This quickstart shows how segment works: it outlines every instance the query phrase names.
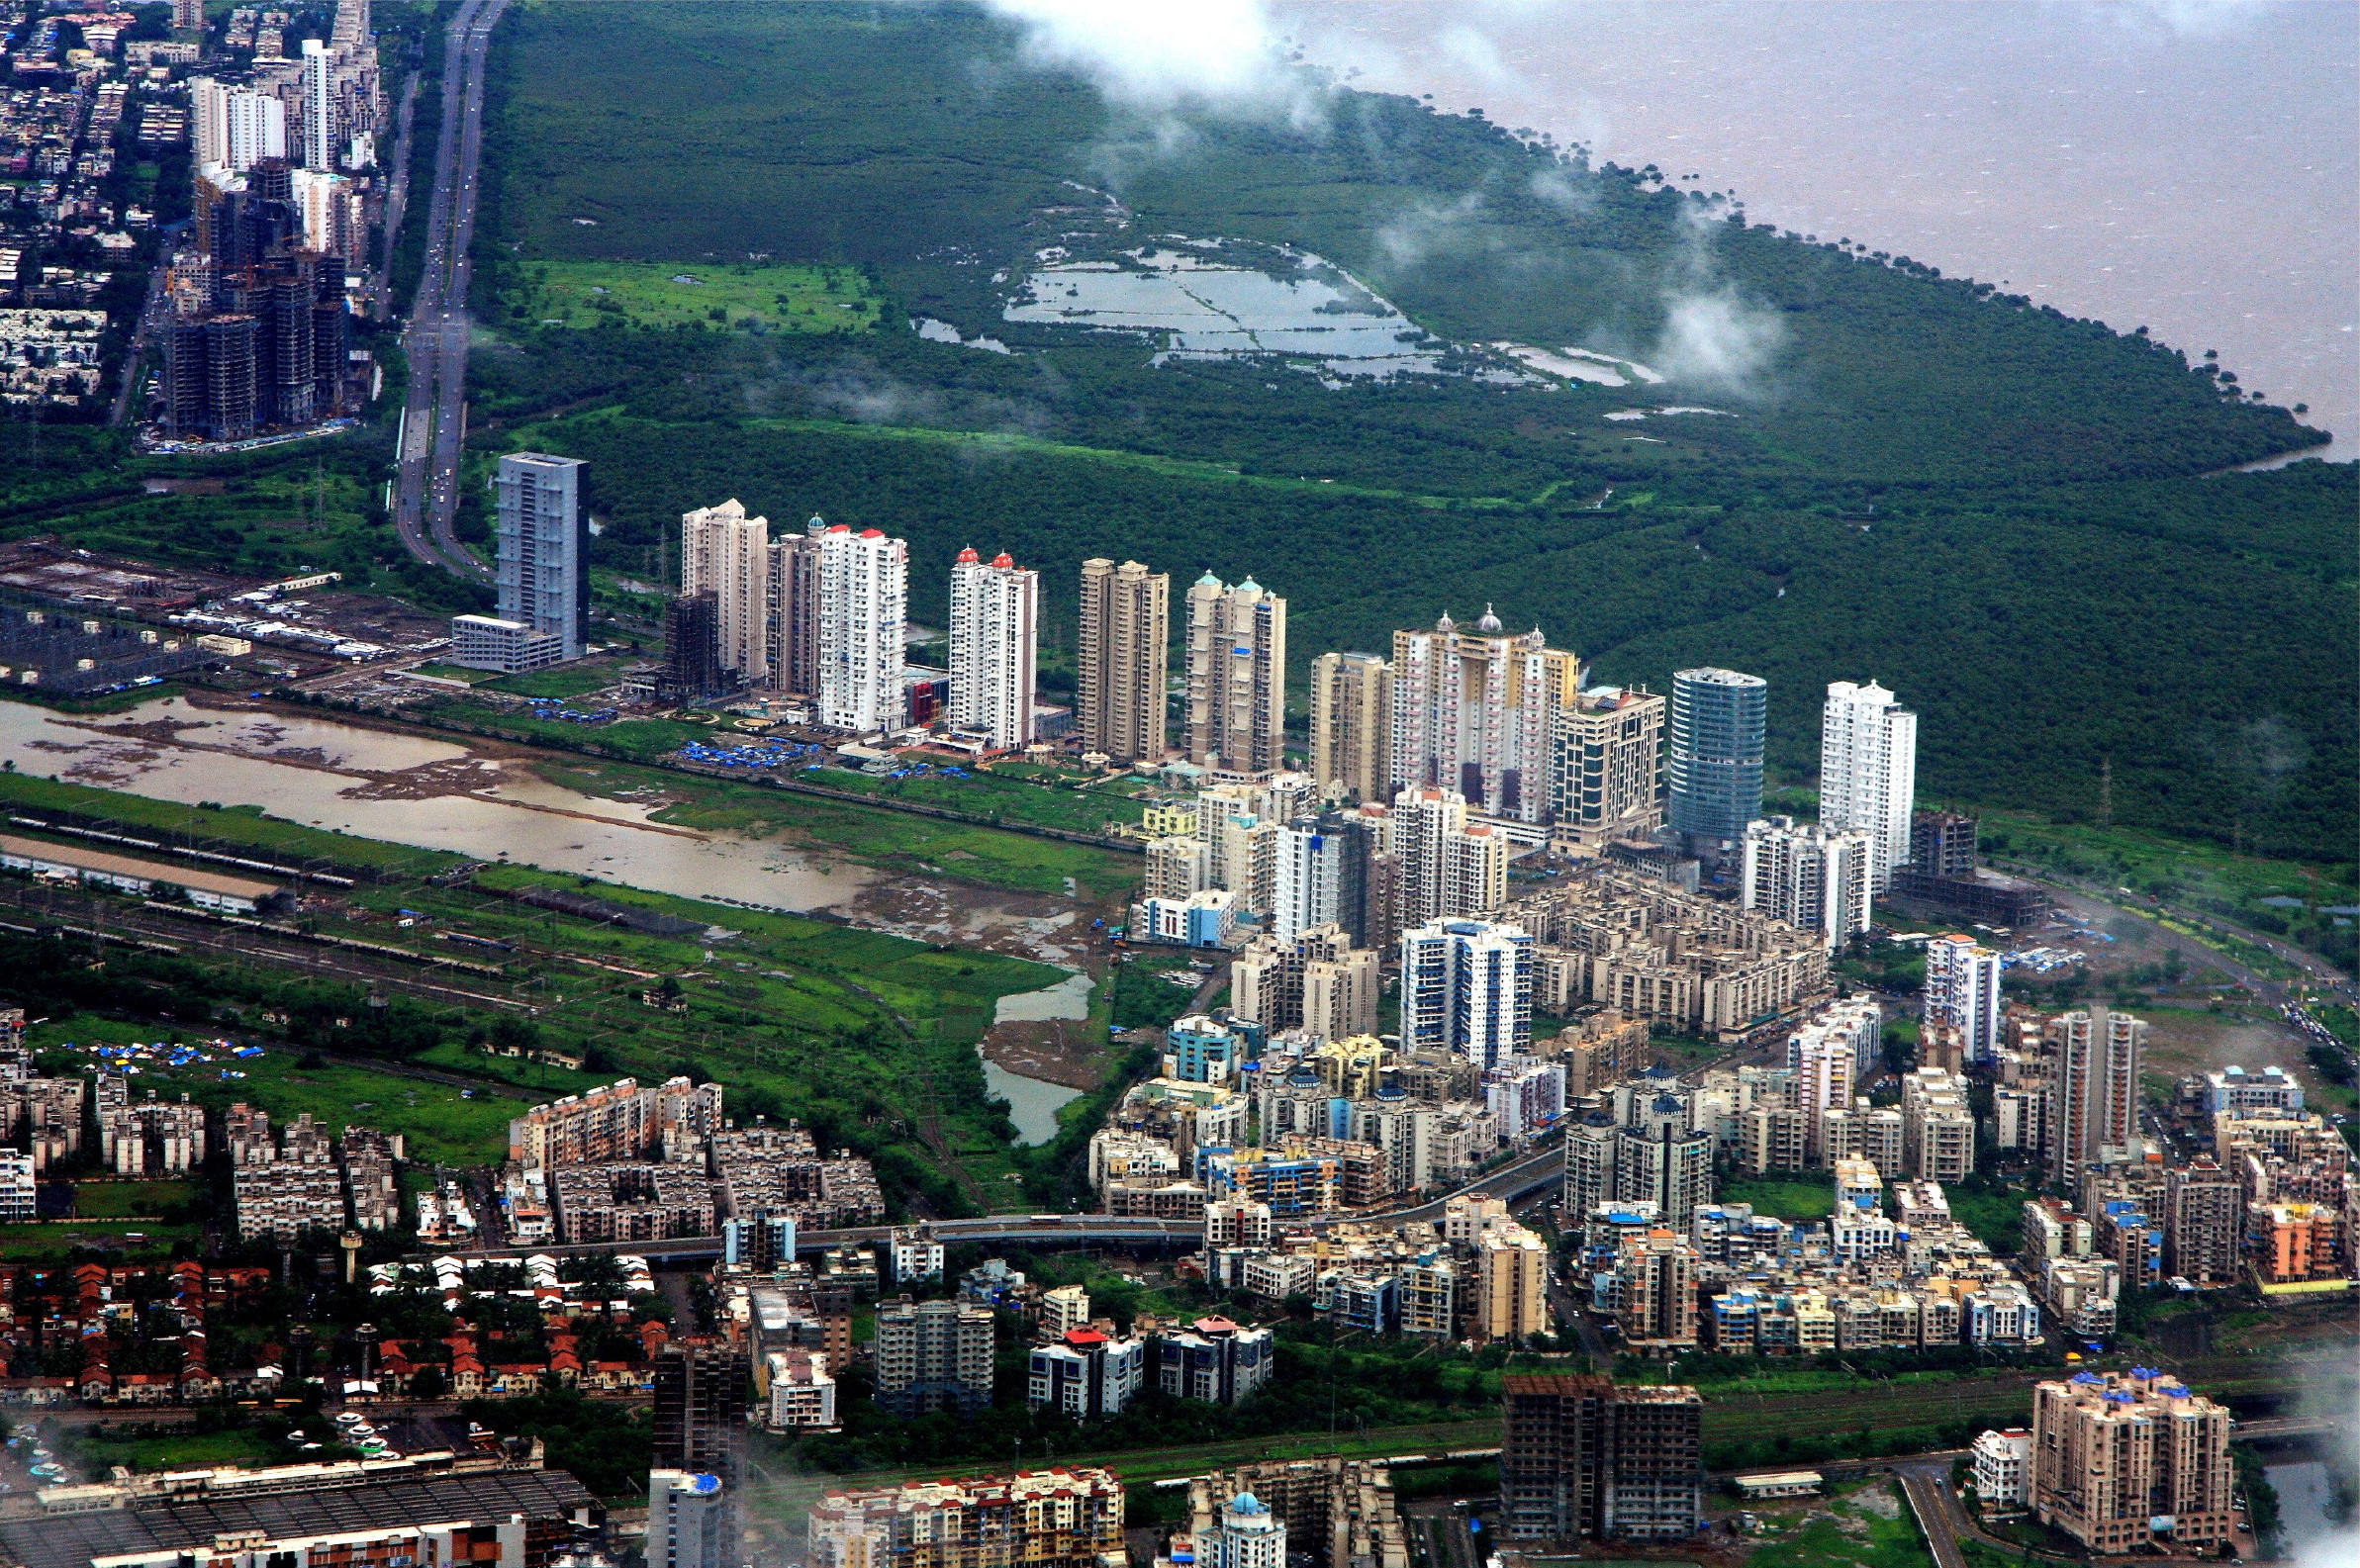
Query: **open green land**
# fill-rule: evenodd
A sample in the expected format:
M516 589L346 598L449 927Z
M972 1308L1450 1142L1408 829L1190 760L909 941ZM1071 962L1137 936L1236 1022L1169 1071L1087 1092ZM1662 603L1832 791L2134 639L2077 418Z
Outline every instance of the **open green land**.
M861 269L849 266L775 265L604 261L537 262L520 270L524 289L509 303L509 315L519 325L586 328L614 322L653 327L705 326L739 327L755 323L768 329L809 332L861 330L876 326L884 302Z
M1834 1206L1834 1190L1831 1183L1739 1176L1720 1181L1716 1193L1717 1202L1751 1204L1755 1212L1791 1221L1825 1219Z
M1764 1539L1745 1558L1746 1568L1922 1568L1935 1560L1898 1482L1883 1478L1832 1488L1826 1499L1797 1500L1790 1505L1766 1504L1756 1510Z
M1097 553L1262 581L1288 596L1297 667L1326 647L1382 648L1393 629L1484 603L1593 660L1600 679L1659 683L1683 665L1724 663L1770 679L1773 775L1807 783L1818 691L1871 670L1922 712L1927 792L2049 819L2178 833L2326 866L2346 864L2356 700L2347 643L2355 475L2341 466L2199 477L2311 439L2284 411L2242 400L2189 353L1893 256L1787 235L1639 172L1402 99L1335 91L1316 134L1198 117L1160 150L1080 79L1024 60L1013 26L974 11L622 3L517 11L497 52L486 172L495 234L478 281L506 302L510 344L475 358L473 463L524 442L588 459L605 569L660 582L664 532L684 509L735 495L769 515L882 525L911 541L913 616L940 616L945 564L962 544L1004 549L1045 574L1045 663L1062 658L1077 561ZM1176 233L1315 250L1452 343L1580 344L1660 364L1673 379L1650 389L1419 378L1337 389L1268 362L1152 364L1149 339L1003 318L1006 293L1044 243L1120 267L1145 236ZM787 263L869 269L893 302L872 333L517 326L538 267L621 262L699 273L756 253ZM1667 353L1666 308L1688 288L1724 301L1773 345L1751 373L1714 379ZM1660 403L1721 408L1733 416L1606 422L1604 414ZM1007 343L1007 355L917 336L911 317ZM2109 584L2108 615L2053 590L2067 580Z
M74 1204L77 1217L94 1219L148 1218L159 1216L171 1207L189 1202L196 1189L185 1181L127 1181L81 1180L74 1183Z
M0 954L18 976L7 998L74 1027L45 1026L44 1041L99 1039L94 1014L116 1041L231 1034L266 1046L266 1057L229 1064L243 1080L186 1070L186 1089L212 1101L246 1097L283 1116L303 1112L411 1134L421 1158L473 1162L499 1157L507 1120L526 1100L628 1071L647 1079L685 1071L724 1081L736 1112L801 1117L828 1143L873 1153L892 1195L923 1192L947 1213L975 1203L980 1189L958 1169L962 1150L993 1171L1030 1177L1046 1158L1012 1153L1012 1130L987 1095L974 1048L1000 997L1057 982L1060 971L1018 959L947 949L817 920L718 905L509 866L486 867L469 884L438 887L425 878L459 864L456 856L402 849L386 880L360 881L318 924L340 935L502 967L500 976L434 976L531 1009L436 1006L396 997L386 1009L368 1009L359 984L114 948L104 968L90 968L69 944L0 936ZM355 860L392 847L235 811L191 811L114 792L0 774L0 801L21 798L101 817L200 830L215 841L266 845L279 856ZM551 883L695 923L688 937L660 937L529 906L503 894ZM432 1084L342 1062L303 1065L305 1049L517 1080L513 1095ZM1090 875L1096 851L943 823L943 834L1040 849L1040 876ZM482 1051L549 1049L585 1060L584 1074ZM438 941L451 932L509 945L506 950ZM405 929L396 919L403 908L426 917ZM889 814L843 806L842 814L884 819Z
M72 1249L84 1247L103 1248L133 1259L171 1257L176 1246L196 1246L204 1240L201 1228L193 1224L167 1225L151 1221L128 1220L0 1223L0 1260L19 1261L62 1256Z
M136 1435L103 1428L73 1430L65 1440L66 1452L92 1475L103 1477L113 1466L125 1466L141 1474L178 1469L259 1465L287 1459L287 1445L270 1441L259 1430L243 1427Z

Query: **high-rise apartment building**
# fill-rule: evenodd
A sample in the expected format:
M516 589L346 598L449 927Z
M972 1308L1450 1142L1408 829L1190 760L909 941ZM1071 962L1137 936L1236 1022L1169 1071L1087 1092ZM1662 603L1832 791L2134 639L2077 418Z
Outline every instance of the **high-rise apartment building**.
M2064 1014L2049 1021L2046 1032L2058 1064L2054 1090L2055 1113L2050 1131L2052 1179L2069 1190L2078 1191L2083 1169L2102 1160L2105 1150L2128 1151L2138 1136L2137 1107L2146 1030L2145 1022L2126 1013L2094 1008Z
M962 550L953 568L950 595L950 720L955 727L988 735L992 750L1016 750L1034 740L1034 685L1037 662L1038 574L1020 567L1003 551L987 563L971 548Z
M195 162L200 170L212 167L233 175L243 173L265 158L281 159L288 156L286 103L276 96L199 76L190 78L191 130Z
M1787 816L1773 816L1748 823L1743 839L1740 904L1803 930L1820 934L1834 949L1866 932L1871 922L1871 846L1865 830L1832 831L1816 824L1799 824Z
M1314 659L1311 675L1309 737L1309 772L1320 787L1351 801L1383 801L1391 795L1390 740L1393 694L1393 668L1378 655L1330 651Z
M1873 891L1888 890L1892 870L1911 859L1918 715L1896 703L1893 693L1872 681L1863 687L1850 682L1831 683L1824 707L1821 758L1821 818L1830 830L1864 829L1870 836Z
M1189 762L1212 770L1245 775L1274 773L1283 768L1286 600L1264 590L1250 578L1231 588L1208 571L1186 594L1186 684Z
M1236 1017L1251 1020L1270 1032L1300 1028L1320 1041L1343 1040L1375 1034L1380 983L1377 953L1356 947L1344 927L1331 923L1308 928L1287 939L1273 934L1255 940L1232 964L1233 1007Z
M1803 1112L1806 1162L1815 1167L1831 1165L1835 1156L1826 1120L1831 1114L1851 1108L1860 1067L1852 1040L1840 1032L1806 1029L1789 1038L1789 1066L1795 1071L1796 1103Z
M710 1524L734 1562L738 1530L735 1501L742 1484L750 1366L743 1346L671 1343L656 1354L652 1411L654 1470L718 1478L717 1520Z
M1736 844L1750 821L1759 816L1766 727L1766 682L1760 678L1715 667L1676 671L1670 695L1665 764L1668 826L1702 847Z
M1997 1061L2006 1030L2001 957L1960 933L1932 938L1926 945L1926 976L1923 993L1921 1061L1956 1068L1964 1064L1983 1064ZM1938 1060L1948 1054L1958 1061Z
M1093 558L1082 564L1077 655L1077 720L1086 752L1105 754L1117 762L1161 761L1169 751L1168 669L1170 634L1170 578L1132 560L1118 566L1109 559Z
M2168 1170L2162 1206L2166 1252L2163 1267L2167 1273L2201 1286L2231 1284L2238 1278L2243 1212L2242 1186L2236 1171L2222 1167L2213 1156L2199 1154L2186 1165Z
M1506 901L1506 836L1487 824L1467 822L1467 801L1455 790L1433 786L1411 786L1396 794L1388 818L1391 852L1396 856L1397 917L1404 928L1440 919L1480 917L1493 913Z
M336 87L333 57L326 41L311 39L303 42L300 79L303 138L303 163L308 169L333 171L337 139Z
M1701 1395L1686 1386L1618 1387L1604 1376L1511 1374L1504 1380L1505 1430L1501 1461L1500 1529L1511 1541L1565 1542L1597 1538L1683 1540L1694 1534L1702 1519Z
M818 722L829 728L861 734L897 731L907 723L903 679L907 595L905 542L873 528L856 531L837 523L819 535L816 638Z
M965 1416L991 1405L992 1390L994 1321L991 1309L944 1299L883 1306L877 1314L876 1402L891 1413L908 1420L942 1410Z
M767 518L748 515L742 503L733 499L682 514L679 566L682 596L712 595L715 613L715 653L719 666L750 686L770 684L769 644L771 552Z
M1658 1220L1685 1233L1697 1208L1712 1202L1714 1142L1712 1129L1691 1126L1691 1106L1679 1095L1645 1096L1615 1133L1613 1144L1613 1200L1655 1205Z
M2159 1370L2135 1366L2126 1373L2081 1371L2068 1380L2035 1384L2030 1504L2039 1520L2072 1535L2092 1554L2113 1556L2157 1547L2209 1555L2233 1537L2230 1412Z
M1515 1339L1550 1330L1555 1322L1548 1296L1550 1250L1540 1235L1513 1223L1489 1226L1475 1239L1476 1266L1475 1336L1478 1340Z
M1661 1228L1625 1238L1613 1261L1596 1283L1594 1299L1602 1298L1603 1309L1613 1317L1625 1345L1636 1350L1676 1350L1697 1344L1699 1256L1685 1233Z
M1343 812L1293 818L1279 826L1274 847L1273 889L1268 922L1272 935L1288 940L1315 926L1340 923L1357 932L1365 931L1369 863L1376 836Z
M1510 1056L1530 1055L1532 1026L1533 951L1532 938L1520 927L1475 920L1433 920L1402 935L1401 1035L1406 1048L1446 1051L1493 1067Z
M1923 1065L1903 1077L1904 1163L1909 1178L1922 1181L1954 1182L1964 1179L1974 1168L1976 1129L1964 1078L1940 1067Z
M816 514L806 521L803 533L774 540L769 545L764 603L765 657L772 689L812 698L818 694L820 630L819 596L823 537L828 525Z
M1553 843L1591 853L1612 841L1649 839L1663 823L1663 730L1667 704L1663 697L1641 689L1593 688L1556 710L1549 778L1549 812L1553 825Z
M648 1476L648 1519L645 1553L648 1568L735 1568L740 1558L735 1541L726 1535L732 1512L724 1481L717 1475L657 1467Z
M1252 1491L1244 1491L1226 1500L1218 1510L1212 1528L1196 1536L1203 1568L1288 1568L1288 1544L1287 1523Z
M499 619L521 623L559 639L565 659L581 657L587 640L589 608L587 519L580 503L581 460L525 451L501 457L494 483L497 506L496 570Z
M1540 630L1509 636L1488 608L1472 631L1463 631L1446 613L1431 631L1397 631L1394 635L1390 770L1393 788L1430 787L1454 791L1483 814L1528 822L1544 821L1549 808L1551 756L1557 711L1576 701L1580 662L1574 653L1548 648Z

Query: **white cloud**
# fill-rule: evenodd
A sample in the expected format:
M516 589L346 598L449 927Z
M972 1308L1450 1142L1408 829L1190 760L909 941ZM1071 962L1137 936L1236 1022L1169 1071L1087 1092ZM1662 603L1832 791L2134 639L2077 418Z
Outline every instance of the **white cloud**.
M1738 394L1759 393L1758 382L1787 338L1784 323L1773 313L1747 303L1727 288L1713 293L1681 293L1668 298L1662 334L1647 360L1674 383Z
M1163 118L1190 109L1317 123L1321 85L1292 62L1261 0L991 0L991 10L1024 26L1026 56L1035 64L1077 70L1090 80L1110 103L1145 116Z

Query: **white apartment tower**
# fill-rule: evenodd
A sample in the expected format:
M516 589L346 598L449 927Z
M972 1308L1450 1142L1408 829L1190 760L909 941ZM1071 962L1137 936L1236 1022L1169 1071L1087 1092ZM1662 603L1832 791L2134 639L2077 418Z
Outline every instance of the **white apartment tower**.
M728 1536L731 1511L722 1480L715 1475L657 1468L649 1472L649 1515L645 1551L648 1568L731 1568L740 1555Z
M333 170L336 124L336 86L333 56L325 41L310 39L303 42L300 84L302 109L303 162L307 168L325 171Z
M1034 739L1034 683L1037 659L1038 574L1019 567L1004 551L986 563L973 548L962 549L953 568L950 589L949 664L951 723L959 729L988 734L992 750L1019 750Z
M1580 660L1570 652L1550 649L1539 629L1512 637L1488 608L1471 632L1463 632L1447 613L1431 631L1396 631L1393 642L1393 698L1389 764L1392 787L1433 786L1456 791L1483 814L1528 822L1544 821L1549 807L1549 773L1557 710L1576 701Z
M1964 935L1950 934L1928 941L1921 1028L1930 1045L1935 1031L1944 1031L1944 1043L1954 1047L1963 1062L1982 1063L1997 1061L2006 1026L2001 958ZM1922 1052L1922 1060L1933 1061L1932 1055Z
M1824 709L1821 766L1821 819L1830 830L1864 829L1871 835L1873 892L1887 891L1893 867L1909 863L1915 784L1917 714L1897 704L1893 693L1872 681L1865 686L1841 681L1830 685Z
M1871 920L1870 869L1873 852L1869 833L1860 829L1834 831L1779 815L1748 823L1744 841L1740 904L1805 931L1817 932L1833 949L1867 931Z
M1493 1067L1511 1056L1530 1055L1533 993L1533 943L1528 933L1519 926L1476 920L1440 919L1403 932L1400 992L1402 1042L1406 1049L1444 1050Z
M1805 1156L1811 1167L1830 1165L1834 1154L1829 1146L1827 1116L1851 1107L1858 1060L1853 1040L1848 1035L1819 1030L1805 1030L1790 1038L1788 1066L1795 1071L1799 1106L1803 1113Z
M816 615L818 722L830 728L864 735L897 731L906 723L904 665L907 555L905 542L872 527L856 532L839 523L820 534Z
M1208 571L1186 594L1186 677L1189 762L1209 769L1245 775L1274 773L1284 767L1283 748L1286 600L1261 588L1251 577L1231 588Z
M709 592L716 598L718 663L748 685L767 685L771 677L769 646L771 553L767 517L748 515L743 504L733 498L718 505L683 513L681 537L681 593L686 596Z
M234 173L244 172L264 157L284 157L287 149L285 105L278 97L225 84L209 77L193 77L189 84L195 160L200 171L216 166Z
M1485 823L1468 824L1466 800L1454 789L1412 785L1396 795L1388 818L1389 848L1398 857L1398 918L1404 928L1440 919L1483 917L1505 902L1507 847L1505 836Z

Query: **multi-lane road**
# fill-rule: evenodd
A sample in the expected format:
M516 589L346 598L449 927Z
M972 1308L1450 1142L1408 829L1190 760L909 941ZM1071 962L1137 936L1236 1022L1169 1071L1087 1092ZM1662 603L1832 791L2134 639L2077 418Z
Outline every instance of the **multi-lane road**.
M467 305L482 138L482 120L490 41L508 0L463 0L446 42L440 128L428 210L424 264L404 337L409 373L396 486L395 522L406 549L423 561L479 581L490 574L456 537L455 520L470 322Z

